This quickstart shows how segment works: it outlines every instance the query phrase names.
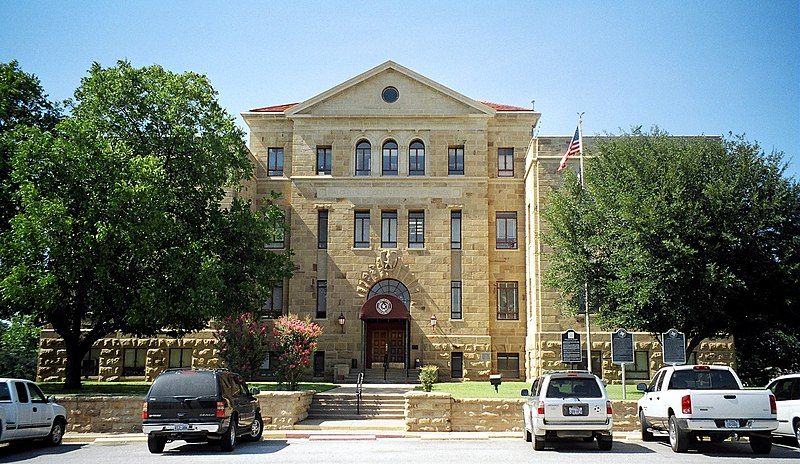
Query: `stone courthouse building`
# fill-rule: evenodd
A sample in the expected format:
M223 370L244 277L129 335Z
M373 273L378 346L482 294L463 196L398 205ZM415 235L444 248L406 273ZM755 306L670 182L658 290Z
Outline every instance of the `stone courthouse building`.
M255 176L238 195L248 196L257 206L271 200L271 191L281 193L277 203L285 209L290 228L285 237L269 246L278 249L292 248L297 269L293 277L275 289L265 308L272 318L289 313L310 318L323 327L313 370L316 377L332 377L335 366L347 366L352 372L373 368L382 374L385 361L400 382L420 365L437 364L441 380L486 379L490 373L502 373L504 379L530 379L544 370L566 367L560 364L560 333L570 327L582 333L583 319L563 316L554 304L557 294L543 286L541 276L547 265L547 250L540 240L542 225L540 210L550 190L561 181L556 169L570 137L533 137L541 114L531 109L471 99L390 60L301 103L256 108L241 114L250 129L249 147L255 164ZM209 330L176 340L165 337L139 340L118 333L97 343L84 362L85 374L105 380L152 378L167 367L217 365L215 342ZM648 379L660 366L660 346L651 335L637 333L636 362L628 368L628 379ZM42 336L39 378L53 381L64 375L61 342L47 329ZM610 335L594 329L592 351L592 369L610 379L617 378L617 368L610 363ZM701 345L700 361L732 363L731 342L713 341ZM271 364L267 358L262 369L268 378ZM591 145L595 139L586 137L583 144Z

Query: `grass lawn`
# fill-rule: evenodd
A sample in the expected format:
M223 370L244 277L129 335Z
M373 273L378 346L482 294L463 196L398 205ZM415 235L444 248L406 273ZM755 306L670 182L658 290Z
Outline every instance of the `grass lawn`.
M81 390L73 390L67 391L63 390L63 384L59 382L40 382L38 384L46 395L114 396L144 396L150 388L151 382L109 382L83 381ZM337 384L329 383L307 383L301 382L298 386L298 390L313 390L316 392L323 392L339 386ZM275 382L252 382L247 385L258 388L262 391L273 391L280 390L279 385Z
M449 393L455 398L521 398L520 393L521 389L530 389L530 383L526 382L513 382L505 381L499 387L499 391L495 392L494 387L490 385L488 381L470 381L466 382L442 383L434 384L432 391ZM622 400L622 389L621 385L607 385L607 390L609 395L612 400ZM636 385L627 384L627 400L637 400L643 395L636 390ZM417 390L421 390L421 386L417 386Z

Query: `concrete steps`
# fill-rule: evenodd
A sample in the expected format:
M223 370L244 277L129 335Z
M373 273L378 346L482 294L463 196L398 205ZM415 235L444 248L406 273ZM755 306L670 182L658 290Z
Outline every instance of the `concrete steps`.
M407 371L404 369L388 369L386 373L386 378L384 381L384 373L383 369L364 369L364 384L418 384L419 369L410 369ZM342 383L351 384L357 383L358 375L359 371L351 371L351 373L346 377Z
M402 394L363 394L360 409L358 407L357 395L350 393L320 393L314 395L308 414L309 419L343 420L358 419L403 419L405 410L405 400Z

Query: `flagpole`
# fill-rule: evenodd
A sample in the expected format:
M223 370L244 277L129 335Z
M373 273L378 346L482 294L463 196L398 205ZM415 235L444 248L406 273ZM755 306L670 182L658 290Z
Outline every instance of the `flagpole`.
M584 285L584 305L586 336L587 369L590 374L592 372L591 357L591 339L590 322L589 303L588 284L585 280ZM584 165L583 152L582 121L584 111L577 114L579 115L578 129L580 142L579 149L580 178L581 188L585 187Z

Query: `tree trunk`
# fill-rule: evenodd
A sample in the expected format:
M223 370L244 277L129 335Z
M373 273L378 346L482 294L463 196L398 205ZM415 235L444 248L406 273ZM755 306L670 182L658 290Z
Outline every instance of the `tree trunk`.
M698 337L693 337L689 338L687 344L686 351L687 361L690 354L695 351L695 350L699 345L703 339L702 337L696 336Z
M88 350L88 348L84 348L85 344L76 340L72 341L65 340L66 344L66 355L65 378L63 390L77 390L81 389L81 366L83 358Z

